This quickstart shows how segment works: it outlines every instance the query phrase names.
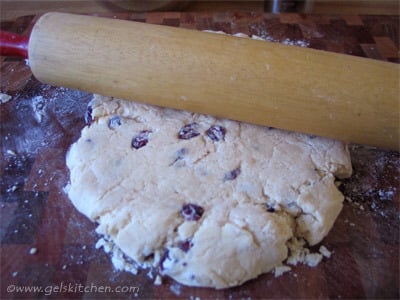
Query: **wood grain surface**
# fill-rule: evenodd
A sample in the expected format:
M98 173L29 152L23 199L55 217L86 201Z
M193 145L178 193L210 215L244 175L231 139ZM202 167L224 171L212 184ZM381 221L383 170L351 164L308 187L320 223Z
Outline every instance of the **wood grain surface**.
M266 274L239 287L223 290L184 287L165 277L161 286L155 286L150 275L144 270L137 275L114 271L109 256L93 246L99 238L94 231L96 226L74 209L64 192L64 188L68 183L69 175L65 165L65 156L71 144L78 139L81 129L85 126L84 115L91 94L42 84L33 78L27 62L11 58L0 57L0 91L12 97L10 101L0 104L1 131L0 172L1 205L0 210L0 257L1 299L33 298L66 299L165 299L169 298L200 299L321 298L382 298L399 299L399 293L399 153L357 145L351 145L354 175L339 186L347 198L343 210L330 233L322 243L332 252L332 257L324 260L315 268L299 265L278 278L271 274ZM272 41L399 63L399 16L390 16L270 14L245 12L229 13L189 13L163 12L159 13L122 13L105 16L137 21L202 30L207 29L258 35ZM38 16L27 16L1 22L1 29L28 35Z

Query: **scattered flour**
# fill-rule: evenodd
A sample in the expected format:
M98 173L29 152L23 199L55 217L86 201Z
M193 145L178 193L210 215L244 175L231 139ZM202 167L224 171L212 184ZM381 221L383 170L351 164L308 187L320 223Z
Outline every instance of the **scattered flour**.
M161 285L162 283L162 279L160 275L157 275L154 282L155 285Z
M276 39L270 36L267 32L263 32L262 35L254 35L256 34L249 35L242 33L239 32L232 35L232 36L244 38L250 38L256 40L266 41L288 45L294 46L305 47L309 47L310 45L309 41L294 39L286 38L282 40ZM217 34L228 34L222 31L204 30L204 32L212 33Z
M32 107L34 114L35 119L40 123L45 115L45 110L44 112L45 105L45 101L43 97L44 96L37 96L33 98L32 99Z

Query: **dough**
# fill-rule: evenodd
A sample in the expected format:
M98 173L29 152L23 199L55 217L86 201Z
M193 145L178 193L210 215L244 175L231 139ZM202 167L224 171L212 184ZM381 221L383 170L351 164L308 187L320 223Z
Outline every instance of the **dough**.
M97 232L105 236L137 264L141 266L159 266L160 274L169 276L185 285L224 288L241 284L280 265L288 256L288 243L293 238L304 238L310 246L319 243L330 230L342 207L343 197L335 185L335 177L344 178L351 175L351 165L349 153L345 145L337 141L201 115L100 96L95 96L86 117L91 124L83 129L80 138L70 149L66 159L71 179L68 194L75 208L98 224Z

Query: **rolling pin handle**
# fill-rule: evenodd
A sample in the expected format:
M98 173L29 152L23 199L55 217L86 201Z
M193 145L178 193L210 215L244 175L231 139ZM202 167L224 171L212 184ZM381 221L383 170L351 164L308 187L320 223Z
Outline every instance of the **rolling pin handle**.
M0 55L5 56L11 56L18 57L26 59L28 58L28 47L29 37L16 34L10 32L0 31Z

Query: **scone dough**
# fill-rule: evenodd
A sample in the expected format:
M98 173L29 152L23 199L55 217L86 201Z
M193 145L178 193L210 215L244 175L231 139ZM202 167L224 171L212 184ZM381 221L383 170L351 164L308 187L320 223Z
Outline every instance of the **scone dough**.
M161 272L186 285L222 288L238 285L280 265L288 256L288 242L292 237L303 238L311 245L319 243L331 228L342 207L343 197L335 185L335 177L344 178L351 175L351 165L349 153L345 145L337 141L201 115L100 96L96 96L90 104L89 119L92 123L83 129L80 138L70 149L67 159L71 182L68 194L75 207L82 213L99 224L97 231L110 239L129 257L140 265L158 265Z

